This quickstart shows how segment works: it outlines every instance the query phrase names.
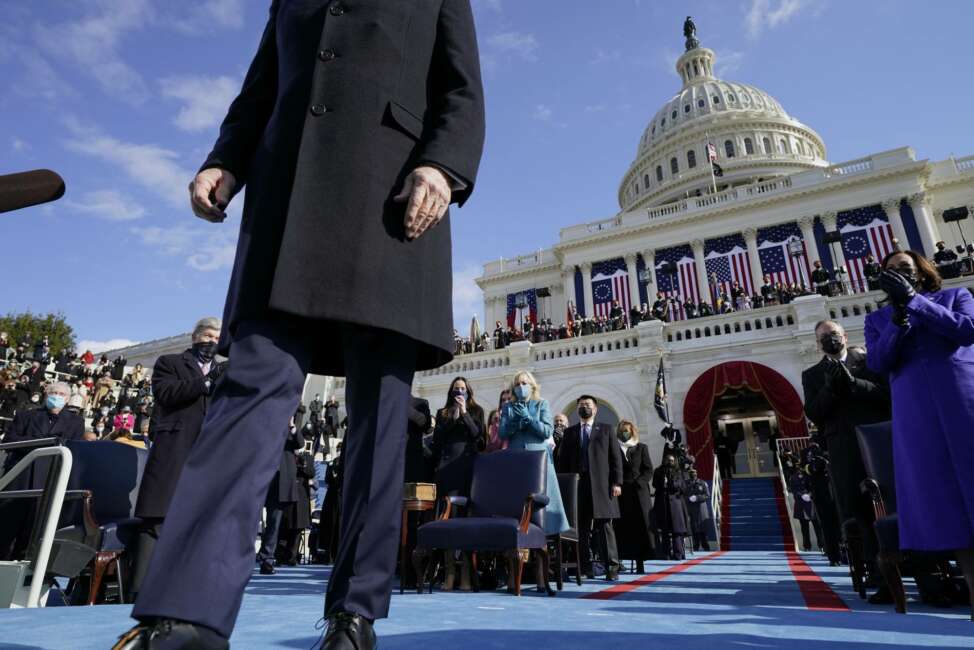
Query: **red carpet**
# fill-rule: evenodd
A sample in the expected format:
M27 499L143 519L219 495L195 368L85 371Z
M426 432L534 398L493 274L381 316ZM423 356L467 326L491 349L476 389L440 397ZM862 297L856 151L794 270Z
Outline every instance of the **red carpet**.
M692 559L654 573L639 578L630 582L616 585L607 589L582 596L582 599L607 600L629 592L646 585L654 583L666 577L686 570L709 560L723 555L726 551L718 551L703 557Z

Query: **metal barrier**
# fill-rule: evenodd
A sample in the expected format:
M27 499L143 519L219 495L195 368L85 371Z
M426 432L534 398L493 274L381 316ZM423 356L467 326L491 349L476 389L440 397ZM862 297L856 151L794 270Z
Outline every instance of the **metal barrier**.
M0 477L0 499L4 496L2 492L12 481L38 459L44 457L58 457L57 472L52 489L50 480L42 495L42 510L44 516L40 539L36 554L29 564L31 579L27 598L21 603L16 601L16 594L11 606L38 607L58 523L61 513L72 465L72 456L69 449L59 446L33 449L10 470ZM0 450L6 451L57 443L56 437L37 440L0 444Z

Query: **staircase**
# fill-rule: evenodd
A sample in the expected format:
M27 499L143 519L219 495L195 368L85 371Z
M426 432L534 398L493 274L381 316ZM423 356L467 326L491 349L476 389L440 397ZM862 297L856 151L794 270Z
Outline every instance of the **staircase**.
M721 532L721 550L750 551L777 551L794 550L794 544L786 506L779 482L774 478L737 478L724 482L724 519Z

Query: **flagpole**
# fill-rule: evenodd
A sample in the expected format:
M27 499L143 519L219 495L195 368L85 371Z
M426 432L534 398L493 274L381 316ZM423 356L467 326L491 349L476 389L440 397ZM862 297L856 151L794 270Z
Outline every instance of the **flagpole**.
M665 398L664 401L664 405L666 416L667 426L671 425L671 420L669 410L669 395L666 386L665 368L664 359L665 355L663 351L661 351L660 360L662 371L663 386Z
M708 162L711 174L712 184L712 190L713 194L717 193L716 183L713 164L714 160L710 155L710 147L714 147L714 151L716 152L716 147L711 141L709 131L705 133L707 140L707 154Z

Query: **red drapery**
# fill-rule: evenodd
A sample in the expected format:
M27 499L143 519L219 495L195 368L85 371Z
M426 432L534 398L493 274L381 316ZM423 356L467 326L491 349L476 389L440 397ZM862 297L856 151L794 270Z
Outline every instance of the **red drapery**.
M715 399L729 389L747 388L764 396L776 414L781 437L795 437L808 435L802 401L795 389L782 375L767 366L744 361L722 363L706 371L694 382L687 394L684 404L684 423L688 450L695 456L700 479L711 480L714 461L714 448L710 417Z

